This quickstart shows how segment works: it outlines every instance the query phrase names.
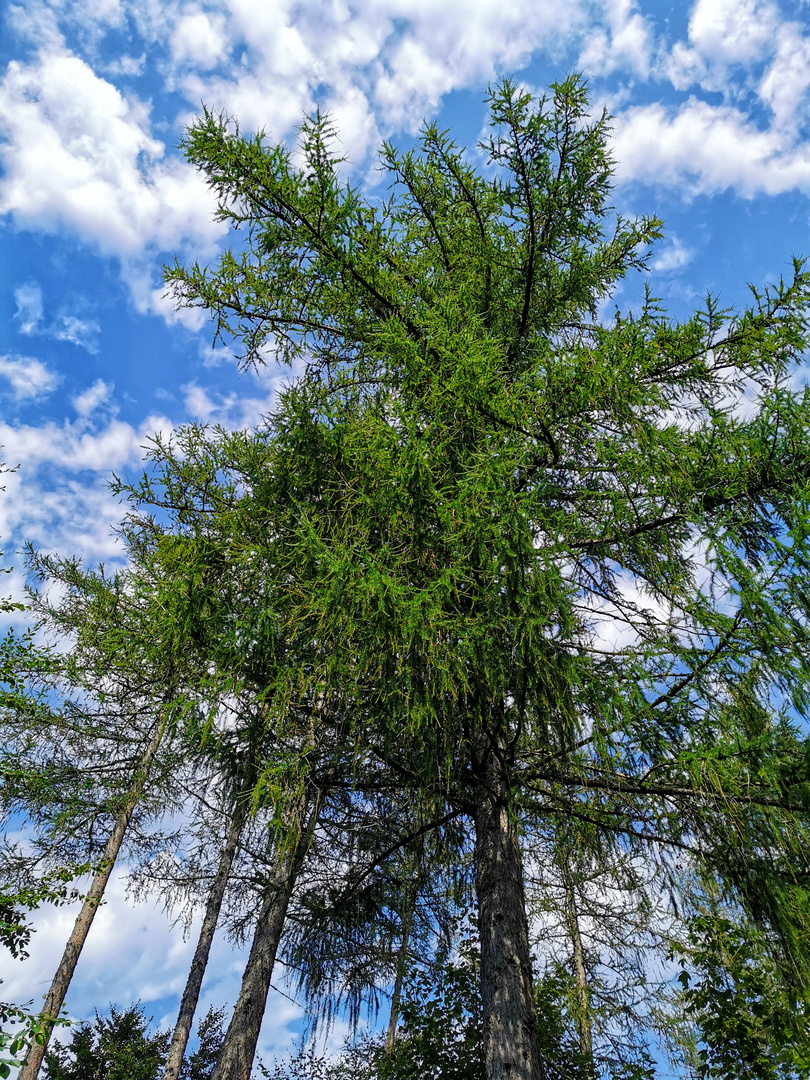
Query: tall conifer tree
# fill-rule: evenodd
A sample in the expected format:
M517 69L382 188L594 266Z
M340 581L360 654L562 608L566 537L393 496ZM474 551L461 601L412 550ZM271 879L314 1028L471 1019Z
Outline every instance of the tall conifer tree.
M486 1061L489 1080L538 1080L544 1071L537 1036L521 844L523 831L582 818L627 851L685 850L758 919L778 930L788 968L800 973L806 958L808 761L792 718L808 709L807 573L810 568L810 404L790 383L808 343L810 276L798 261L791 279L757 292L741 314L723 310L711 299L684 323L671 320L651 290L637 310L600 322L597 313L626 274L643 268L661 224L612 216L608 117L590 118L585 88L572 77L539 102L507 81L489 94L492 134L483 147L487 168L479 170L448 135L428 125L415 152L382 151L392 194L379 206L343 182L328 120L318 116L302 127L303 166L295 167L290 153L209 114L189 130L185 150L220 198L220 217L245 230L243 243L212 268L174 266L166 276L178 302L210 309L219 333L241 342L245 364L305 357L309 374L286 391L261 446L263 476L242 503L246 536L264 524L263 558L272 568L273 609L293 658L274 674L271 712L331 695L357 705L347 741L470 822L474 847Z

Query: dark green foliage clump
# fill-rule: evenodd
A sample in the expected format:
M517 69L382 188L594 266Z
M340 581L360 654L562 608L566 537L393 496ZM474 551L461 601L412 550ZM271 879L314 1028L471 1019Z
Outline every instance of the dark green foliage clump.
M730 1080L737 1077L753 1080L806 1080L810 1075L810 993L787 986L774 956L773 945L764 933L719 911L705 912L691 919L688 949L679 978L682 989L681 999L686 1017L695 1024L696 1038L693 1067L700 1080Z
M97 1011L95 1022L81 1024L72 1034L70 1042L65 1046L55 1044L45 1056L46 1080L155 1080L164 1061L169 1039L168 1033L148 1034L149 1022L139 1004L122 1011L112 1005L109 1017L101 1017Z
M111 1006L109 1016L103 1017L97 1011L95 1021L82 1024L72 1032L71 1039L66 1045L54 1044L45 1057L45 1077L49 1080L159 1080L171 1036L170 1032L149 1032L151 1018L147 1019L141 1005L137 1004L125 1010ZM210 1010L198 1025L199 1046L184 1062L181 1074L182 1080L210 1080L224 1037L222 1026L224 1010Z

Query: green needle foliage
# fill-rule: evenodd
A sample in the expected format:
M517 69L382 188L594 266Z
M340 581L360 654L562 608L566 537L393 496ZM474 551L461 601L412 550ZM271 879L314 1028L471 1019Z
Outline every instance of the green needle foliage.
M404 784L463 815L474 826L487 1075L540 1076L519 849L575 819L593 830L593 847L668 862L669 852L682 852L776 936L787 978L802 979L807 963L810 757L800 721L808 712L810 524L810 399L792 388L807 347L810 274L798 259L789 279L756 291L744 311L722 310L713 298L682 323L671 319L649 285L638 308L601 320L597 314L628 273L645 270L650 246L662 233L655 217L627 221L612 213L608 117L590 118L584 84L570 77L539 102L507 81L489 92L491 133L477 161L431 125L413 152L382 149L391 194L377 204L343 181L329 121L320 115L302 126L300 158L209 113L189 130L184 149L219 197L220 217L242 231L242 242L213 268L173 266L165 275L178 303L209 309L219 335L237 341L245 366L278 359L305 364L306 374L283 393L268 428L254 437L223 437L211 484L228 494L229 546L215 548L192 536L165 543L185 583L185 618L203 618L219 593L223 564L234 557L249 577L259 567L268 620L231 627L256 667L282 637L286 662L268 665L268 721L280 725L304 702L342 702L340 736L359 758L374 756ZM518 974L505 974L506 936L514 943ZM268 765L264 782L281 798L286 785L274 786L279 762Z

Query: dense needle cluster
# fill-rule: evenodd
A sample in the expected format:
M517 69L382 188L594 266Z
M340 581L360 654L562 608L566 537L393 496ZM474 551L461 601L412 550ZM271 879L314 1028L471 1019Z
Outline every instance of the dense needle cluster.
M305 122L295 154L210 113L189 130L184 149L219 197L219 214L239 232L215 267L168 267L165 279L178 304L203 307L248 367L280 359L296 372L261 429L236 433L192 427L153 447L148 475L125 490L134 506L123 528L132 562L114 582L43 556L34 567L67 586L66 599L40 608L54 624L78 634L78 655L148 671L171 722L160 728L165 752L213 769L233 838L219 903L246 823L262 815L265 850L252 955L214 1080L248 1076L278 946L297 968L315 1014L348 997L354 1008L388 978L396 1007L410 960L434 958L451 913L472 909L480 945L481 1046L487 1080L537 1080L562 1074L538 1032L538 1009L551 1008L531 964L552 908L567 937L579 1076L620 1066L599 1056L616 1016L599 1028L599 965L582 940L610 918L611 895L639 940L716 966L719 910L772 957L796 1023L779 1045L801 1044L800 998L807 974L810 771L803 726L810 702L807 575L810 570L810 402L794 385L807 346L810 276L797 260L792 278L757 292L744 312L722 311L711 298L686 322L672 321L650 287L636 309L610 317L605 305L626 274L644 270L661 223L612 215L608 117L591 118L584 85L571 77L540 102L507 81L489 93L491 134L476 158L431 125L411 152L382 149L390 196L378 204L344 182L328 119ZM703 1066L712 1066L711 1002L686 995L704 1027ZM124 650L113 647L122 619L134 626ZM653 896L672 898L666 918Z

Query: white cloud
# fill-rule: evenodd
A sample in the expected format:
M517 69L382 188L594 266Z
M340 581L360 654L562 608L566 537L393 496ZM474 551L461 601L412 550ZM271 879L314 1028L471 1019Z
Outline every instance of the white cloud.
M143 53L139 56L123 55L108 62L104 65L103 69L106 73L112 75L137 76L143 73L147 54Z
M200 100L237 116L245 128L267 127L277 139L286 136L317 103L329 102L348 127L343 137L353 160L358 163L379 145L378 128L413 127L435 111L443 94L466 86L480 87L500 71L518 69L536 49L552 50L573 36L585 22L580 0L560 5L520 0L505 6L497 0L450 0L440 5L431 0L393 0L315 5L290 0L258 5L251 0L222 0L207 7L205 26L196 6L143 5L138 15L143 33L170 41L177 84L196 109ZM205 71L228 53L232 58L226 75L206 76ZM194 48L201 50L195 68L189 65Z
M176 307L174 299L167 293L164 286L153 286L153 276L150 268L129 266L124 269L124 277L130 285L136 309L141 313L159 315L169 325L179 325L196 334L210 321L210 314L202 307L188 306Z
M274 406L277 389L284 381L284 376L277 376L269 379L270 385L269 393L263 398L250 398L234 393L220 394L215 391L210 391L193 383L182 387L185 411L193 419L205 424L217 424L232 430L255 426L263 421L269 414Z
M66 341L86 349L89 353L94 354L99 350L96 339L101 327L96 320L86 320L73 316L61 314L49 332L56 340Z
M94 430L89 427L84 417L72 422L47 421L40 426L19 425L14 427L0 420L0 445L5 447L4 454L8 459L20 462L31 471L44 465L55 466L68 471L89 470L108 476L111 471L142 461L142 445L155 430L171 430L172 426L165 417L149 416L136 428L122 420L112 419L102 429Z
M770 0L697 0L690 16L688 34L690 44L676 43L663 67L676 88L685 89L696 82L708 89L730 91L729 69L735 66L749 67L772 53L782 19L777 5Z
M626 68L645 78L650 70L653 46L651 29L646 19L636 10L637 6L634 0L606 0L604 16L608 28L598 27L588 36L577 65L585 72L605 76L620 68Z
M692 260L695 254L694 250L683 244L678 237L673 235L670 239L670 243L656 256L650 264L651 270L662 273L680 270Z
M776 52L772 63L760 82L759 89L760 98L771 107L777 127L789 130L796 125L797 115L806 101L808 88L810 88L810 39L802 35L800 27L795 22L780 26L776 40Z
M92 7L92 15L94 21L112 27L119 26L122 22L124 18L124 10L123 6L119 0L93 0Z
M62 50L39 55L30 65L12 61L0 86L0 155L5 173L0 182L0 210L24 227L48 231L67 228L104 254L135 255L150 249L175 250L186 242L210 254L224 227L211 221L212 201L202 180L190 166L175 158L163 161L164 146L150 134L148 107L135 99L125 98L117 88L99 76L80 58Z
M58 49L64 45L64 39L58 24L57 10L46 3L30 0L23 4L10 4L6 14L6 23L10 29L37 48L48 50Z
M200 2L105 0L101 8L79 0L65 0L57 6L34 3L16 8L15 27L41 50L33 60L10 62L0 85L0 210L23 228L47 232L68 231L101 253L120 258L125 282L132 267L153 267L157 253L179 251L206 259L213 255L226 228L212 221L213 200L201 177L154 136L149 104L114 85L113 78L141 72L144 56L103 57L97 46L105 26L121 25L124 9L142 35L142 45L168 54L164 68L167 89L181 90L196 111L201 100L238 116L245 129L267 126L274 138L287 138L318 101L334 114L346 154L360 166L380 144L382 130L403 124L412 127L435 110L442 95L459 87L479 86L502 70L518 67L538 48L552 49L579 31L584 21L580 0L561 5L524 0L505 6L497 0L453 0L438 6L431 0L381 0L316 6L295 0L256 5L252 0ZM154 289L135 281L138 308L199 330L205 318L198 314L173 314ZM624 0L612 0L614 37L627 55L633 54L632 29L638 22ZM82 28L88 51L86 59L68 50L61 27ZM62 328L68 341L82 336L75 325ZM228 59L227 76L212 70Z
M9 382L17 401L35 400L51 393L59 383L60 377L39 360L33 358L17 356L0 356L0 376Z
M57 551L64 555L77 553L90 562L121 560L124 554L120 540L112 531L123 515L121 501L110 494L107 474L97 476L90 480L85 477L78 479L61 474L55 487L49 471L28 463L6 485L6 493L0 496L0 526L3 537L14 535L16 542L30 541L40 550ZM21 595L22 580L16 594Z
M121 501L111 495L108 482L111 472L141 471L145 444L157 430L168 436L174 427L164 415L150 414L136 427L117 418L111 404L112 385L100 380L76 397L73 403L79 414L75 420L51 421L29 425L0 421L0 442L5 460L20 468L2 477L6 490L0 497L0 534L9 552L23 540L31 540L36 546L65 553L78 552L91 561L122 557L120 546L112 530L122 516Z
M536 49L549 53L571 36L585 23L580 3L562 4L517 3L505 5L497 0L455 0L442 5L428 0L408 3L402 0L380 8L388 17L392 29L404 22L405 28L400 34L395 28L389 32L375 64L373 98L380 111L381 122L388 126L415 126L424 117L434 113L442 96L459 87L478 86L497 77L498 72L519 69Z
M778 6L768 0L697 0L689 20L689 38L696 49L703 55L725 63L748 63L766 54L771 47L780 18Z
M175 24L171 36L170 45L176 62L189 62L204 70L212 68L227 56L228 46L225 30L225 19L223 14L206 12L195 6L188 6Z
M23 284L14 290L16 309L14 317L19 324L20 332L26 335L40 335L61 341L66 341L84 348L92 354L98 351L96 339L100 331L100 326L96 320L83 319L62 311L51 325L43 325L44 306L41 288L36 282Z
M94 384L80 394L72 398L73 407L80 416L85 417L89 416L101 405L108 402L114 388L112 384L105 383L102 379L98 379Z
M760 130L740 111L728 106L713 106L692 97L679 110L670 110L661 105L640 106L626 110L614 122L614 150L617 161L617 177L621 180L635 179L680 189L684 197L733 189L746 196L762 193L773 195L795 189L810 191L810 147L803 145L794 146L784 134L773 129Z
M16 309L14 318L19 321L19 327L22 334L29 335L36 333L40 322L43 316L43 304L41 287L36 283L28 283L20 286L13 292L16 305Z
M110 1003L125 1008L139 1000L145 1004L147 1017L154 1014L154 1024L164 1029L172 1027L199 930L199 918L193 923L188 939L155 900L135 903L127 895L125 870L116 866L106 890L104 900L95 917L66 1000L67 1012L76 1020L92 1020L96 1009L104 1016ZM3 980L4 999L22 1002L33 999L37 1005L47 990L77 914L77 906L56 907L45 904L31 916L35 931L31 939L30 958L21 963L12 959L5 950L0 957L0 976ZM199 1020L210 1006L234 1005L248 953L219 934L215 939L197 1014ZM257 1053L268 1063L274 1054L288 1054L304 1019L303 1009L272 986ZM157 1004L172 996L176 999L163 1015L154 1011ZM281 964L274 984L282 983Z

